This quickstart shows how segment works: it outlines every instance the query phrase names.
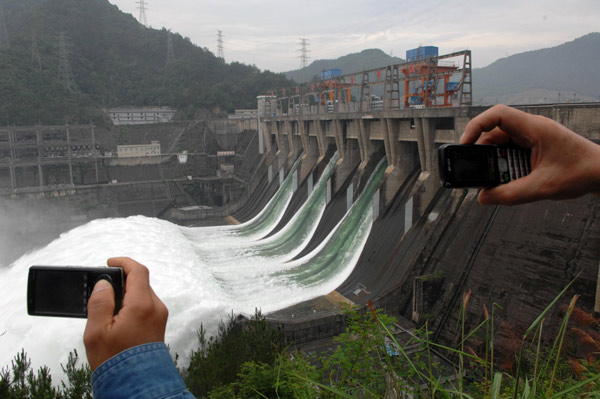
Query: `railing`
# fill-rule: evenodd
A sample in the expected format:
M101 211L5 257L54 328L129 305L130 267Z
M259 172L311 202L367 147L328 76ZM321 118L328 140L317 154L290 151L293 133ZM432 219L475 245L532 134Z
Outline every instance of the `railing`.
M471 54L468 50L422 60L398 64L336 77L325 81L303 83L293 87L275 89L264 95L258 97L260 117L291 115L311 115L353 112L374 112L392 109L450 106L454 105L452 99L459 96L461 105L470 105L470 99L463 101L463 90L448 90L445 84L451 77L461 87L463 81L470 82ZM464 57L459 63L447 60L454 57ZM424 82L437 82L425 86ZM417 96L420 101L412 101ZM467 94L471 96L470 90Z

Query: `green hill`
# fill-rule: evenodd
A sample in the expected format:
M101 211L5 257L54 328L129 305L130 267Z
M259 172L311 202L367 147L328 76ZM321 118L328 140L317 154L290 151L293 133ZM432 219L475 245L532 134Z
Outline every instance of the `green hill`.
M286 77L300 83L313 80L314 76L319 76L322 71L330 69L341 69L343 74L353 73L399 63L404 62L401 58L389 56L381 50L377 49L367 49L358 53L354 53L334 59L316 60L304 68L296 70L285 72Z
M486 67L473 70L473 76L474 96L476 100L490 102L491 99L509 99L513 103L518 103L520 96L531 101L534 90L540 92L542 96L548 98L562 91L563 96L561 100L565 102L567 93L571 96L577 92L578 97L585 96L596 100L600 94L600 79L598 79L598 65L600 65L600 33L591 33L582 37L555 47L526 52L500 59Z
M284 76L239 63L227 64L205 48L201 48L178 34L171 34L175 60L167 66L167 30L144 28L132 15L123 13L106 0L2 0L10 45L9 49L0 51L0 125L17 124L87 123L91 120L101 124L104 117L100 108L127 105L141 106L150 105L170 106L180 110L180 117L190 117L204 110L232 111L237 108L255 108L257 94L269 88L290 85ZM59 33L64 31L68 41L69 59L76 91L72 92L64 88L59 79ZM32 39L34 30L42 68L32 58Z
M600 63L600 33L591 33L582 37L555 47L525 52L498 60L486 67L473 69L473 89L475 102L488 104L498 102L515 104L545 102L557 102L561 92L560 101L598 101L600 94L600 81L597 77L597 67ZM347 74L403 62L400 58L392 57L377 49L370 49L331 60L316 60L305 68L284 73L287 77L298 82L310 81L318 76L321 71L334 68L342 69L342 73ZM478 57L476 51L472 57Z

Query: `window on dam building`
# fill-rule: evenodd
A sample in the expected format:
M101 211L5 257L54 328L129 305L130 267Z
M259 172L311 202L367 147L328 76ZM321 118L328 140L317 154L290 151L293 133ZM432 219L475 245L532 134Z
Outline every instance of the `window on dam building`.
M149 144L131 145L121 145L117 146L117 157L120 158L145 157L148 156L160 156L161 152L160 141L153 141Z
M166 123L171 121L176 111L166 107L150 107L146 108L121 108L107 109L105 111L109 116L114 125L131 125L157 123Z

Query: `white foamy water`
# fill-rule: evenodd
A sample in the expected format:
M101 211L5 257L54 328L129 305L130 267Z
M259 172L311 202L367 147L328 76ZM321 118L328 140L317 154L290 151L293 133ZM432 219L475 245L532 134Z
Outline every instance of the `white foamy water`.
M332 291L348 277L357 261L370 231L372 220L369 200L353 211L317 249L301 259L289 262L290 258L273 248L273 243L280 239L282 247L294 254L307 243L315 228L324 205L317 189L310 201L319 216L308 224L294 218L284 231L306 230L308 234L279 234L261 242L252 234L245 239L240 235L231 233L234 229L181 227L163 220L138 216L126 218L96 220L67 232L45 247L25 255L8 267L0 269L0 283L6 290L0 298L0 367L9 366L15 354L23 347L31 359L34 370L44 364L50 367L55 378L62 377L60 363L65 364L70 350L77 349L84 362L85 354L82 338L86 320L27 316L26 307L26 284L28 269L31 265L63 265L102 266L110 256L129 256L150 268L150 281L156 293L168 307L170 313L166 337L172 353L180 354L180 364L185 364L191 350L197 347L197 332L202 322L210 333L215 331L220 320L225 320L231 312L252 315L256 307L267 313ZM262 232L267 224L273 229L286 207L279 207L272 217L266 218L257 229ZM286 195L279 200L288 203L290 197ZM222 256L234 252L235 257ZM214 242L212 253L209 243ZM295 240L291 247L288 240Z

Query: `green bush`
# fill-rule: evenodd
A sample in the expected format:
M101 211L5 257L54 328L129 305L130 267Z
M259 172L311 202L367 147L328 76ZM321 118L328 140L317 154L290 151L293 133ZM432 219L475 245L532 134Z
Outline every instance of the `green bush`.
M221 323L216 337L206 338L206 332L202 325L198 334L199 348L192 352L189 366L181 371L187 385L196 396L205 397L213 388L236 381L244 363L251 362L273 365L279 352L283 350L285 343L284 337L281 330L269 327L266 320L258 310L248 323L243 323L232 315L227 323Z
M422 328L401 341L394 331L395 319L371 308L364 312L350 308L346 313L346 330L334 339L336 346L334 352L319 356L291 350L286 345L282 331L269 325L258 310L251 320L243 320L232 315L227 322L220 325L216 337L207 338L202 326L198 334L199 346L192 354L189 366L180 370L188 387L199 398L221 399L280 398L302 399L315 398L403 398L409 395L416 398L510 398L517 399L554 398L600 398L600 368L598 357L600 346L599 321L575 307L577 296L563 309L564 318L553 343L543 348L541 337L546 315L564 293L566 288L531 325L520 338L520 350L502 366L494 353L494 336L495 304L490 315L486 309L481 323L471 332L463 331L456 347L448 347L430 341L427 322ZM11 367L0 370L0 399L91 399L90 370L87 365L78 365L78 352L70 352L67 364L63 369L67 379L59 388L53 386L49 370L44 366L34 373L26 354L23 350L14 357ZM470 339L485 340L484 353L478 354L469 347ZM448 363L444 367L439 360L442 352L457 359L456 366ZM463 302L459 322L462 326L469 298L467 293ZM514 368L498 371L507 364Z
M63 370L67 378L66 382L61 382L61 388L53 387L49 368L45 366L38 369L36 374L31 368L31 362L23 349L15 356L10 368L4 368L0 373L0 398L5 399L92 399L91 378L91 370L87 364L78 365L78 355L76 350L70 353L66 366L62 365Z

